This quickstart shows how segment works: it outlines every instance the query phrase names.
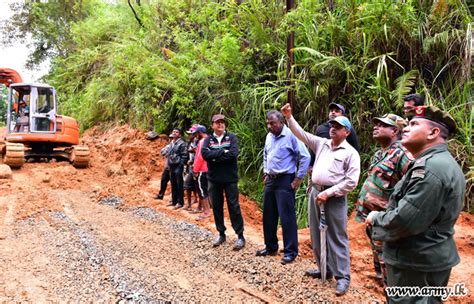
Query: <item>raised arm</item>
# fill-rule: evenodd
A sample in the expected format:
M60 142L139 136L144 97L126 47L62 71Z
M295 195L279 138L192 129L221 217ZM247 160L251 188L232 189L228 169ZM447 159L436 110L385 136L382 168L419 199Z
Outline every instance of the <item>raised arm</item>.
M281 112L285 117L288 123L289 128L295 136L310 148L314 152L316 152L319 146L324 143L325 139L314 135L308 132L304 131L292 115L292 110L290 104L287 103L282 107Z

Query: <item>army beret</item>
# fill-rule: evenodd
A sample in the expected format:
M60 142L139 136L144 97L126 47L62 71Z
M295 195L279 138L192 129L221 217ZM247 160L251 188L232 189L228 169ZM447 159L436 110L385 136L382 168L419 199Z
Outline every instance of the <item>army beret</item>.
M447 128L450 134L456 132L456 125L453 117L449 114L434 106L416 106L412 111L411 115L415 118L423 118L440 124Z

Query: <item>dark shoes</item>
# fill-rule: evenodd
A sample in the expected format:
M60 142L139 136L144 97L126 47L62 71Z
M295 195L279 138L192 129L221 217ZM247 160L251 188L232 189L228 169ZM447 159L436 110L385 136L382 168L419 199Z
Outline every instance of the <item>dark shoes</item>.
M293 262L296 258L296 256L292 256L286 255L281 259L281 264L285 265Z
M274 256L278 254L278 250L279 249L272 251L265 249L260 249L262 250L257 250L256 252L256 256L266 256L271 255L269 256Z
M321 278L321 274L320 270L314 269L309 269L305 271L305 276L310 276L308 277L316 278L320 279ZM326 274L326 279L329 280L333 278L333 277L332 273L328 272Z
M244 247L246 243L244 238L243 237L239 237L235 242L233 248L234 252L235 251L241 250ZM226 236L224 235L220 235L216 237L212 243L212 247L217 247L224 243L226 240Z
M164 195L162 194L157 194L154 198L158 200L162 200L164 197Z
M336 294L337 296L341 296L347 293L348 289L349 289L350 281L349 281L345 279L340 279L337 281L336 288Z
M256 256L276 256L278 253L278 249L272 251L265 248L266 249L257 250L256 252ZM296 259L296 256L286 255L285 254L281 260L281 262L283 265L291 263Z
M241 249L245 246L245 239L241 238L238 238L235 243L233 249L235 251L237 251Z
M214 240L212 244L212 247L217 247L224 243L226 241L226 237L221 235L217 236Z

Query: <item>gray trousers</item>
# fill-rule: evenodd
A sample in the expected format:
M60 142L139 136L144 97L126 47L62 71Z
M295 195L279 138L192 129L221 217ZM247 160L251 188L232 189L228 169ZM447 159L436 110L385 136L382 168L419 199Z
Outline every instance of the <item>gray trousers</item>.
M328 227L326 239L327 241L327 271L337 279L345 279L350 281L350 266L349 245L348 236L346 231L348 218L347 217L347 198L345 197L332 197L327 200L325 207L326 222ZM316 202L315 198L319 192L313 186L308 201L308 216L313 254L316 262L320 267L320 238L319 221L320 209Z

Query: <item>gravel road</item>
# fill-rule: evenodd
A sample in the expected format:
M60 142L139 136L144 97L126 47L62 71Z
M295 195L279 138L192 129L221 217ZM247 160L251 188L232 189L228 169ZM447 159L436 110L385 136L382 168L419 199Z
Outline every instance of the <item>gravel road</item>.
M229 236L227 243L217 248L210 247L213 236L210 231L190 223L172 218L151 208L122 208L116 202L121 199L114 195L111 200L97 201L92 193L69 189L49 189L47 199L60 205L60 209L40 212L19 221L12 220L12 214L4 213L0 254L0 302L70 302L183 302L313 302L333 298L334 282L321 283L303 276L304 270L312 265L307 261L282 266L277 257L255 257L256 245L251 242L240 252L231 251L235 236ZM10 203L21 199L13 194L1 199ZM359 294L357 290L350 290L354 297L368 299L369 295Z

